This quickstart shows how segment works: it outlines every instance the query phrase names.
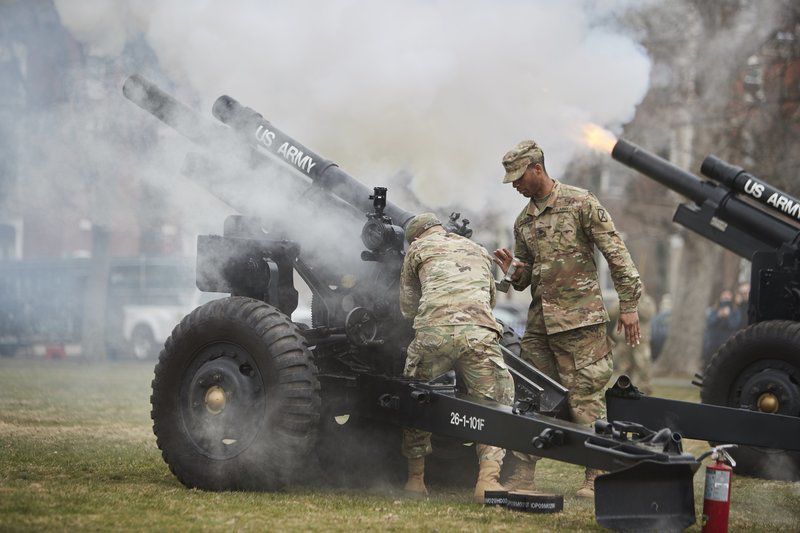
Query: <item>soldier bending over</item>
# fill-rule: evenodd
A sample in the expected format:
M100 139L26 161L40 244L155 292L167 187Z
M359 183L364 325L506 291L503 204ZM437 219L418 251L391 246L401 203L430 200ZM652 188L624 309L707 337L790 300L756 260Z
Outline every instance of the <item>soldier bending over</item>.
M506 405L512 405L514 391L513 380L503 360L498 344L501 330L492 313L495 302L495 285L490 269L492 261L486 250L468 239L446 232L434 214L426 213L414 217L406 226L406 238L410 244L402 266L400 292L401 311L407 319L412 319L416 334L407 351L405 376L428 381L452 369L464 383L468 394L493 400ZM402 454L408 458L408 480L404 490L418 494L427 494L424 478L424 457L432 452L429 432L407 428L403 432ZM477 443L479 471L473 499L478 503L483 503L485 490L505 490L499 483L500 469L505 452L502 448Z

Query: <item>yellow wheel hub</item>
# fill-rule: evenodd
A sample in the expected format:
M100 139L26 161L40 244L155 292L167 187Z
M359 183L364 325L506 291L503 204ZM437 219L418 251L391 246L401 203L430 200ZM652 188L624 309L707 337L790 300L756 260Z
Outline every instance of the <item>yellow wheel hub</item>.
M759 396L757 403L758 409L763 412L770 413L774 413L778 411L780 404L779 400L774 394L769 392L765 392Z
M215 415L220 413L225 409L226 403L226 398L225 391L219 386L216 385L209 388L206 392L204 400L206 408L208 412Z

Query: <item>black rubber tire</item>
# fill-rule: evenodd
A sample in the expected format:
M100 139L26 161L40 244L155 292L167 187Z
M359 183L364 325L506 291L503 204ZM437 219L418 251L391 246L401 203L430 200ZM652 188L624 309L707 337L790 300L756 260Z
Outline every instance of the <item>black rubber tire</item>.
M188 487L210 490L275 490L293 480L304 467L317 438L320 408L320 387L315 366L305 341L294 324L274 307L257 300L241 297L229 297L210 302L196 309L184 318L168 339L156 365L151 396L153 427L163 458L179 481ZM197 380L206 365L218 365L222 368L233 367L233 379L248 384L250 377L256 380L249 392L258 397L260 404L244 397L243 389L234 389L228 399L230 410L227 415L238 412L249 413L246 420L236 420L236 424L247 428L248 437L238 444L235 456L219 458L202 449L193 435L206 416L210 427L222 419L204 414L202 406L182 395L198 386ZM240 361L246 362L237 368L242 376L234 374ZM236 404L237 397L245 399ZM224 448L218 441L215 446Z
M741 408L741 387L743 377L756 371L754 365L763 365L767 359L795 370L790 379L794 386L800 388L800 322L773 320L754 324L742 330L728 340L711 358L705 369L701 397L702 403ZM767 479L800 480L800 453L743 446L730 451L737 463L735 471L740 474ZM786 412L781 408L777 413L792 416L800 416L800 412Z

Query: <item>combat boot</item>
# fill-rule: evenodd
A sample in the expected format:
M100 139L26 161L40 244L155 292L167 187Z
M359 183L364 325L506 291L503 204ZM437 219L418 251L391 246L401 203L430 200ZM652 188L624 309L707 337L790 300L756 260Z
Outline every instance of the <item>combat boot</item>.
M479 463L479 471L474 493L474 502L483 504L485 491L504 491L507 489L499 483L500 469L500 463L490 460L484 460Z
M428 496L428 491L424 481L424 477L425 457L421 457L417 458L408 458L408 479L404 487L404 490L411 495L419 497Z
M594 499L595 494L594 485L595 480L602 472L601 470L586 468L585 473L585 481L576 493L576 496L581 498Z
M534 478L536 462L525 462L517 460L513 465L513 470L511 475L504 484L509 492L525 491L528 492L536 492Z

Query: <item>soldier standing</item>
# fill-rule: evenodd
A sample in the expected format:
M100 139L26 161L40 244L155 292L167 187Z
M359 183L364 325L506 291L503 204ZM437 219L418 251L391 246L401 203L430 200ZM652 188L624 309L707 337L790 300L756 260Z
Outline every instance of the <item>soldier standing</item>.
M427 213L414 217L407 225L405 232L409 244L401 272L400 303L402 314L413 321L415 336L407 351L404 376L428 381L454 368L469 394L511 406L514 392L513 380L502 357L498 344L501 330L492 313L495 302L495 287L490 268L492 263L489 253L482 247L463 237L447 233L435 215ZM428 494L424 482L424 457L431 453L430 433L406 427L403 432L402 453L408 460L408 480L404 490L418 494ZM499 483L500 469L505 452L502 448L477 443L479 472L474 494L475 502L483 503L485 490L505 490Z
M534 140L521 142L504 156L502 162L506 172L503 183L511 183L518 192L531 200L514 222L515 249L502 248L495 251L496 261L505 273L513 262L516 267L512 283L518 291L530 286L532 297L525 334L522 339L521 355L543 372L568 388L570 413L576 423L589 424L606 415L602 393L612 374L611 348L605 325L609 318L603 303L593 251L595 245L607 260L620 301L619 330L624 328L627 344L635 345L640 339L637 305L642 290L638 272L607 211L592 194L585 190L558 182L547 175L543 152ZM514 489L534 490L535 461L517 463L509 485ZM586 468L584 483L576 494L581 497L594 498L594 480L601 471Z

